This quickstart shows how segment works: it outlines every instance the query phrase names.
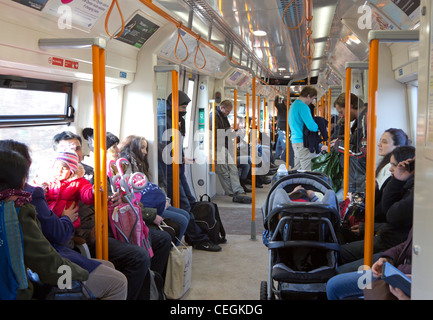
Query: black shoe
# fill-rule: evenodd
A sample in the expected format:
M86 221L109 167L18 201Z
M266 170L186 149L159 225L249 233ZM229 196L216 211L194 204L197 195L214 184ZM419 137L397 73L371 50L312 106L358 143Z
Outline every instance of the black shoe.
M256 188L263 188L263 184L259 183L261 182L256 181Z
M253 191L246 186L247 185L243 185L241 184L242 187L246 194L247 193L251 193Z
M276 174L278 169L270 169L266 174L266 176L268 176L272 175L272 176Z
M252 192L253 191L246 186L246 182L243 178L242 180L241 178L240 183L242 187L246 193Z
M271 182L271 178L270 178L266 176L259 176L258 179L260 184L270 184Z
M218 245L214 244L209 241L203 241L193 245L193 248L199 250L209 251L214 252L218 252L222 250L222 248Z
M235 195L232 200L234 202L240 203L244 203L248 204L252 203L252 199L251 198L238 193L238 194Z

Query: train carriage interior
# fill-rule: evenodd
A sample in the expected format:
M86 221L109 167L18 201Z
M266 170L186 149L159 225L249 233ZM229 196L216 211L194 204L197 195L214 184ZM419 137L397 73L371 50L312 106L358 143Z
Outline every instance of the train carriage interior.
M54 155L52 136L66 129L81 135L84 128L98 126L102 133L108 131L123 139L130 135L144 136L148 143L148 163L152 182L160 183L159 150L162 142L171 140L162 134L171 118L171 93L180 89L191 98L184 115L182 150L186 159L185 176L196 200L207 193L217 205L228 237L220 252L193 250L191 287L181 300L259 300L261 282L268 280L269 264L268 249L263 243L262 234L265 228L262 217L262 208L272 187L271 179L280 165L293 170L287 162L292 151L288 149L281 158L274 159L271 169L262 176L257 175L248 186L253 191L246 193L253 203L235 203L225 191L215 172L210 113L224 100L230 100L234 107L227 120L234 129L256 129L262 138L263 149L275 154L277 111L273 104L286 98L291 106L306 85L317 89L316 116L339 115L333 104L340 94L350 91L375 109L376 117L367 124L375 133L375 147L386 128L399 128L406 132L416 149L417 164L415 173L414 240L412 295L413 299L432 299L433 278L428 266L433 260L431 204L431 175L433 171L432 96L433 55L432 40L433 4L428 0L158 0L71 0L0 0L0 139L13 139L26 143L30 148L33 160L29 180L41 176ZM96 159L83 138L84 163L94 167ZM377 65L372 64L371 46L378 39ZM258 167L269 168L269 153L263 152ZM375 92L370 94L372 66L377 77ZM105 95L103 115L94 105L101 103L101 94ZM96 79L105 86L95 91ZM95 53L95 46L102 52L103 59ZM372 159L380 160L375 148ZM105 70L101 81L99 65Z

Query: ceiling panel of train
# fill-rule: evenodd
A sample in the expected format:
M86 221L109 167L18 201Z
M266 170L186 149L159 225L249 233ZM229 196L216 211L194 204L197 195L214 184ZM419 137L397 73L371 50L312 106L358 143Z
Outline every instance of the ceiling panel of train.
M152 3L161 8L177 21L188 27L195 33L219 49L220 53L204 45L200 47L202 51L198 58L194 54L197 40L189 34L181 33L189 48L191 57L181 63L187 67L198 70L206 64L201 70L206 74L210 74L219 78L225 76L230 68L227 56L231 57L233 62L250 69L269 83L284 85L294 80L314 78L325 90L328 86L341 84L341 76L344 72L345 63L349 61L366 61L368 57L368 32L373 29L392 30L418 28L420 11L420 0L219 0L159 0L149 1L130 0L118 2L124 14L126 26L136 14L144 11L151 12L152 20L159 25L168 24L167 20L147 8L145 2ZM87 25L83 25L78 28L93 36L106 36L104 22L111 0L98 0L102 5L100 15ZM40 14L49 17L49 9L59 7L59 0L0 0L1 3L7 3L11 6L27 6L31 3L43 3L44 8L40 10ZM158 55L178 63L181 59L173 59L177 38L177 33L166 40ZM120 24L118 12L111 15L108 26L113 33L118 31ZM259 30L267 33L261 36L254 34ZM182 53L179 44L177 53L182 57ZM117 39L109 41L117 45ZM139 50L141 46L136 46L135 50Z
M414 0L297 0L157 0L160 4L188 23L190 10L194 11L193 21L200 20L203 28L208 28L201 35L208 38L210 26L224 35L225 40L215 36L215 43L221 45L226 40L234 45L233 59L245 65L252 66L259 76L272 81L276 79L281 85L293 80L310 77L319 77L319 81L325 86L341 84L341 76L344 72L346 61L368 61L368 31L373 30L400 30L417 28L419 23L420 1ZM265 36L257 36L253 33L258 30L266 32ZM311 4L312 10L308 9Z

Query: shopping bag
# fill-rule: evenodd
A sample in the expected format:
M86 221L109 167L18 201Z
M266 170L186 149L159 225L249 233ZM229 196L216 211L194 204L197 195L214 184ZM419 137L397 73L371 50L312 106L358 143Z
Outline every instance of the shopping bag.
M332 189L336 192L341 189L343 178L343 173L342 169L340 165L340 154L331 149L331 152L322 154L316 157L311 160L311 171L320 172L326 174L330 178L332 185Z
M182 244L176 247L172 241L172 247L169 256L167 265L166 276L164 287L164 291L168 299L179 299L190 289L191 285L192 256L192 247Z

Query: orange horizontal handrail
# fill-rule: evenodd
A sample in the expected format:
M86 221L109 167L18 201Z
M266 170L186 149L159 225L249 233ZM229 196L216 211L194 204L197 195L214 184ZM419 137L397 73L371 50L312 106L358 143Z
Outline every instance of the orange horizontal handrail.
M225 57L226 55L225 53L210 42L202 38L196 33L175 19L167 13L154 4L153 4L151 0L138 0L142 3L168 21L173 24L178 28L181 29L195 38L199 41L213 50L219 54Z

